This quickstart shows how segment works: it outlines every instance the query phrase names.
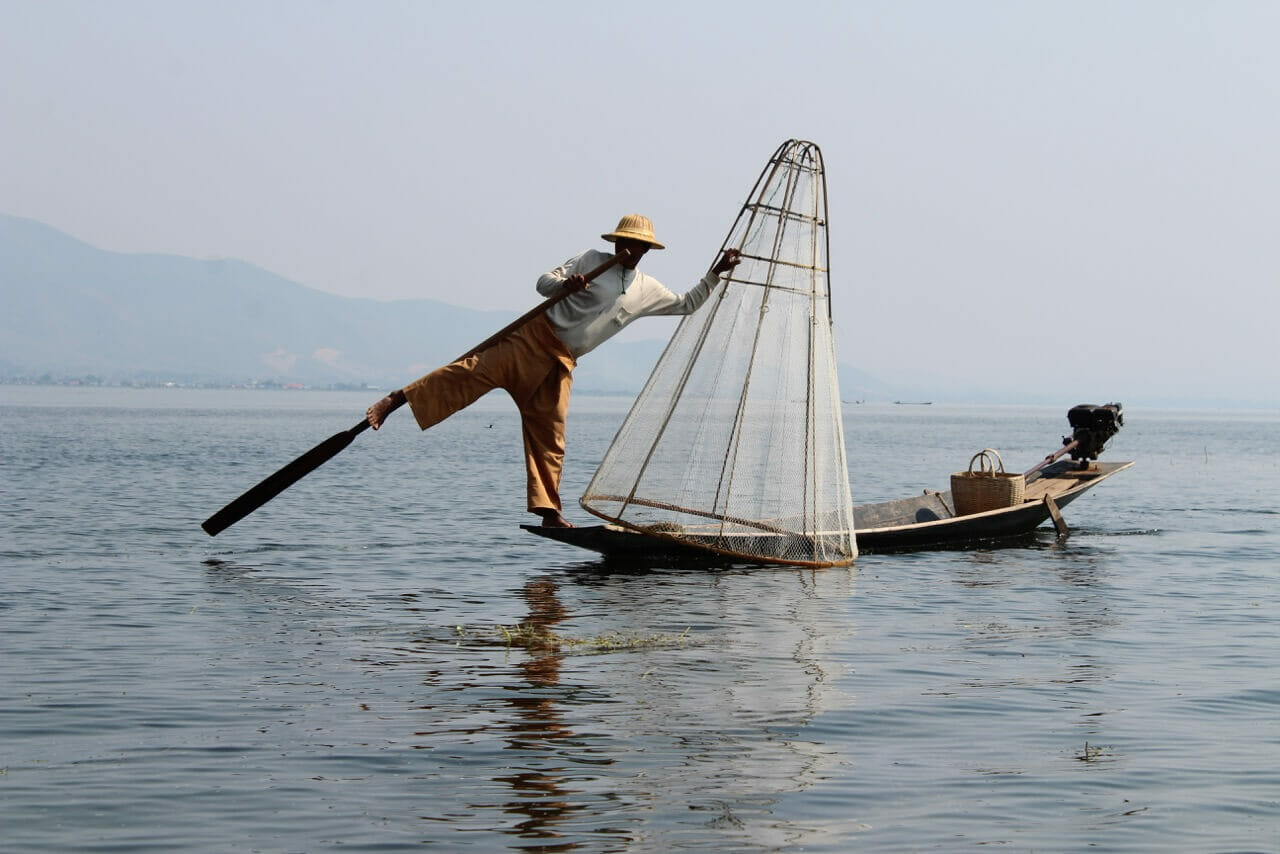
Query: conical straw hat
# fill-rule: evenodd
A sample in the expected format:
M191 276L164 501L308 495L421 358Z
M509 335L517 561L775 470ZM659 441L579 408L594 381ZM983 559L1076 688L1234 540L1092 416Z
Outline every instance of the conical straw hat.
M660 250L665 248L663 244L656 240L651 222L647 217L637 214L629 214L621 218L616 228L613 232L601 235L603 239L610 242L615 242L620 238L626 238L648 243L654 248Z

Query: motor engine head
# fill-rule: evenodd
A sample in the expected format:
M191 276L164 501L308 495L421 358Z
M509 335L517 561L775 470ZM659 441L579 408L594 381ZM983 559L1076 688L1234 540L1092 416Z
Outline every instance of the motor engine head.
M1071 450L1070 455L1073 460L1096 460L1104 448L1106 441L1116 434L1123 425L1122 405L1116 402L1103 405L1082 404L1072 407L1067 416L1073 431L1072 436L1063 438L1064 445L1077 442L1077 446Z

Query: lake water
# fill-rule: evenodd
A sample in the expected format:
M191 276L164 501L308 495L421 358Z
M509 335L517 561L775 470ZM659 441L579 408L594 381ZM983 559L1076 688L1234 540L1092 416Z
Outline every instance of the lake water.
M423 435L403 413L238 525L209 539L199 521L302 451L356 421L376 394L0 387L0 849L15 851L734 851L1280 851L1280 415L1131 409L1103 459L1138 461L1064 511L1073 533L1059 542L1048 527L1027 547L865 556L849 569L649 567L622 571L585 553L526 534L518 419L504 398L492 397ZM856 502L942 489L975 450L993 445L1017 471L1057 448L1073 399L1056 408L861 405L845 409ZM580 495L630 401L579 396L572 408L564 495ZM559 647L524 643L516 625L558 635Z

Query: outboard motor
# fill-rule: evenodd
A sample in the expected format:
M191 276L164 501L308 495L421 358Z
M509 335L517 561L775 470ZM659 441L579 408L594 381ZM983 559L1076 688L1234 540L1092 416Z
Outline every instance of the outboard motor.
M1102 405L1081 404L1071 408L1067 416L1073 431L1072 437L1063 437L1064 445L1076 444L1070 450L1071 459L1087 464L1087 460L1096 460L1104 448L1105 443L1123 426L1122 406L1119 402Z

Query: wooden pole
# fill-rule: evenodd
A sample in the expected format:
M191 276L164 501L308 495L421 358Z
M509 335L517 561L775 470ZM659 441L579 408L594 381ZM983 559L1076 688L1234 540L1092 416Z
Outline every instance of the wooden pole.
M1048 455L1038 464L1024 472L1024 477L1028 478L1059 458L1078 447L1079 441L1075 440L1066 444L1060 450Z

